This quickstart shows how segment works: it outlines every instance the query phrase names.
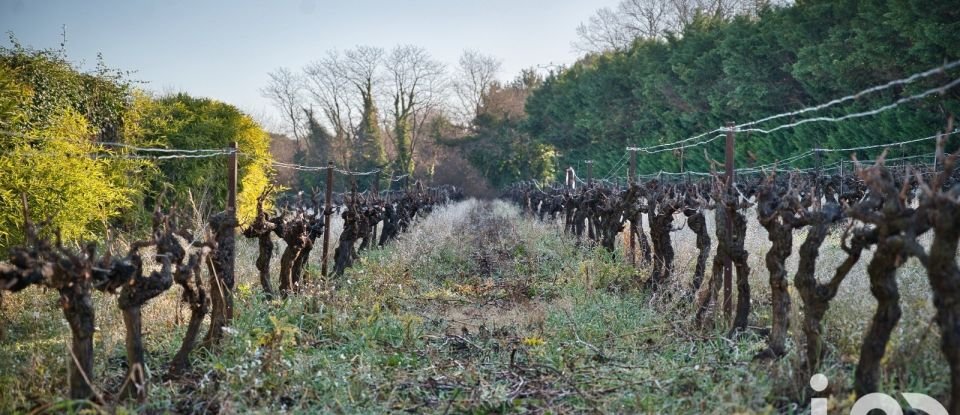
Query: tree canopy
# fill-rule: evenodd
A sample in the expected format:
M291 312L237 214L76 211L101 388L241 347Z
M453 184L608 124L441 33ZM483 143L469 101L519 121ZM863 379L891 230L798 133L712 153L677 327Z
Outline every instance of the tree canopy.
M526 102L527 119L522 129L538 142L555 147L561 154L560 164L576 166L580 160L596 159L596 172L607 174L623 159L624 147L669 143L722 127L727 121L744 122L824 102L960 58L955 45L960 38L960 10L955 5L909 0L900 1L812 0L789 7L760 10L756 17L742 16L727 20L700 15L679 34L662 39L637 39L628 50L588 55L566 70L548 77ZM774 162L816 147L833 148L892 142L931 135L944 127L947 114L960 110L957 89L904 104L880 114L839 123L811 123L769 134L739 134L736 151L738 166ZM813 115L835 116L873 109L932 87L943 85L957 76L955 71L867 96ZM711 159L722 160L723 139L685 152L685 168L704 171L709 167L703 148ZM665 152L638 157L638 172L679 171L679 154ZM933 140L895 149L905 154L933 153ZM823 156L825 163L850 154L835 153ZM761 126L768 128L797 118L785 118ZM857 154L862 158L877 155L877 151Z

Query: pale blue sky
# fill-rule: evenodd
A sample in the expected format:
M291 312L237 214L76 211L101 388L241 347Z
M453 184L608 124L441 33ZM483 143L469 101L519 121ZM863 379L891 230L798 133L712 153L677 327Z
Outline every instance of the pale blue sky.
M258 0L229 1L61 0L0 0L0 30L13 32L23 44L39 48L56 47L60 41L61 25L66 25L69 58L92 65L99 50L109 66L138 71L134 78L149 82L147 88L157 91L182 91L227 101L253 113L269 111L269 103L259 95L258 89L266 83L267 72L279 66L299 68L331 49L346 49L359 44L388 47L409 42L426 48L437 58L453 66L463 49L475 49L503 60L503 78L511 78L523 68L548 63L571 63L578 56L571 48L576 26L600 7L615 5L617 0L498 0L476 1L434 0L359 0L349 1L293 0L268 1Z

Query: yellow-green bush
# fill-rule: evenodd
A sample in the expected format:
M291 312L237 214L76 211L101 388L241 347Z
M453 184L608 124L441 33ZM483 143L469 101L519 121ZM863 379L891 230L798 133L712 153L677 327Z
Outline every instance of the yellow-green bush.
M240 153L238 211L241 222L254 217L257 197L268 184L271 165L268 134L252 119L233 106L219 101L180 94L157 98L135 88L118 71L107 68L101 61L91 73L80 72L67 60L64 50L36 50L22 47L14 39L10 48L0 47L0 253L23 240L23 217L21 195L26 195L34 220L51 219L50 230L58 229L67 242L101 239L107 228L138 232L148 227L150 213L159 200L166 208L175 205L188 208L195 201L203 215L222 210L226 202L226 156L166 160L117 158L132 152L123 147L101 145L106 142L145 147L192 149L224 148L237 141Z
M213 99L192 97L183 93L158 99L143 118L144 137L149 142L161 143L172 148L191 149L227 148L232 142L236 142L240 153L239 162L238 216L242 222L254 218L256 206L256 199L268 184L271 159L269 151L269 135L250 117L231 105ZM213 157L164 160L157 163L162 183L153 183L152 189L166 189L168 199L182 206L188 203L188 199L191 194L202 210L223 210L226 202L227 178L226 157Z
M96 147L86 138L91 136L90 127L86 120L73 109L67 108L60 114L52 118L49 127L20 136L5 136L3 142L4 153L0 153L0 213L0 247L7 247L22 241L23 216L21 195L26 195L32 217L37 221L50 219L65 240L93 239L122 209L130 207L130 197L134 190L126 187L115 170L117 166L109 159L90 158Z

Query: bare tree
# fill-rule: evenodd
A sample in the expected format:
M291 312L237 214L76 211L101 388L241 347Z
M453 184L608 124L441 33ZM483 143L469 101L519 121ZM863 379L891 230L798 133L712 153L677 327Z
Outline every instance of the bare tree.
M576 30L579 40L573 43L574 48L582 52L600 52L606 50L625 50L639 34L630 31L624 23L623 17L614 10L606 7L600 9L585 23L581 23Z
M675 21L675 28L678 32L681 31L691 23L697 13L703 9L700 4L704 0L668 0L672 7L671 9L673 13L672 19Z
M793 0L621 0L615 9L601 8L584 23L580 24L577 29L578 40L572 45L579 51L590 53L608 50L626 50L635 39L654 39L663 38L671 34L678 35L699 16L717 19L728 19L740 15L756 16L760 11L768 7L788 5Z
M466 50L459 59L458 66L453 83L453 89L459 104L460 116L466 125L478 115L483 103L483 99L489 88L496 80L501 68L501 61L493 56L485 55L475 51Z
M367 46L357 46L356 48L348 50L344 53L341 62L341 70L339 74L341 76L355 88L357 92L361 94L361 98L368 98L373 99L376 93L375 88L379 87L384 80L382 70L382 68L385 52L383 48Z
M269 78L268 84L260 90L262 96L271 100L284 117L284 122L288 123L289 131L293 136L299 146L304 130L304 115L302 110L303 100L302 94L303 90L303 84L301 78L295 73L284 67L279 68L268 74Z
M286 129L286 122L278 118L277 114L271 111L266 107L239 106L242 112L248 115L259 125L265 130L269 132L280 133Z
M376 104L376 97L384 80L382 70L385 52L381 47L359 46L345 52L344 57L343 75L360 95L360 117L359 124L355 132L354 149L354 156L363 168L382 167L387 163L381 130L379 123L380 119Z
M673 7L668 1L656 0L623 0L618 6L618 10L623 16L623 23L628 31L644 38L659 38L670 32L676 32L679 27L675 18L676 14L672 12Z
M386 59L386 69L393 81L392 90L393 110L393 133L397 154L397 168L403 173L412 173L414 166L413 156L419 132L431 108L440 104L445 80L445 65L433 59L425 49L412 45L402 45L394 48Z
M417 152L423 142L423 137L431 137L430 128L430 123L439 118L446 118L446 113L449 107L448 91L449 87L446 77L440 77L441 83L432 87L424 89L418 104L414 107L413 114L413 126L411 140L411 153L415 159Z
M356 91L346 77L346 64L343 55L336 51L329 51L326 56L310 64L304 69L305 77L305 89L312 105L319 107L325 121L333 132L335 149L339 158L338 165L349 165L350 151L357 125L356 115L360 113L354 109L359 106L356 97ZM330 159L333 155L325 155Z

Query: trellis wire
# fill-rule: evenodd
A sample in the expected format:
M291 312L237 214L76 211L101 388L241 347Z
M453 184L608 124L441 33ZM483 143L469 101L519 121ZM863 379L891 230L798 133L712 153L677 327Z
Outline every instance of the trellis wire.
M905 103L923 98L936 93L941 93L960 84L960 78L939 87L930 89L918 94L903 98L893 103L868 111L837 117L818 117L810 118L768 129L752 128L745 128L776 119L817 111L842 103L857 99L868 94L888 89L894 86L904 85L938 74L942 74L949 70L960 66L960 59L907 77L871 87L850 95L832 100L828 102L794 111L784 112L734 126L732 131L741 132L754 132L768 134L772 132L812 122L835 122L873 115L895 108ZM673 150L678 148L699 146L715 140L717 136L704 141L697 141L704 137L717 132L727 132L729 128L722 127L687 138L669 143L663 143L645 147L628 147L628 150L635 150L650 154ZM686 144L694 141L694 144Z

